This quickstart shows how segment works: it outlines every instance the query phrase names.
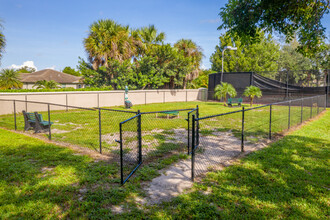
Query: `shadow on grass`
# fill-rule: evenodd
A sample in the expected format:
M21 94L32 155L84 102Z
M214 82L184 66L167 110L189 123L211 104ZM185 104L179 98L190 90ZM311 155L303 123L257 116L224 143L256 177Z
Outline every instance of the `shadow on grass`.
M229 167L223 171L209 173L201 184L196 184L194 192L178 197L173 201L168 203L164 203L162 208L156 207L152 210L151 218L158 216L169 217L177 219L202 218L244 219L285 218L289 218L300 219L304 218L319 219L326 218L328 207L327 200L329 181L327 177L329 173L328 164L329 146L330 144L328 140L298 136L288 136L281 140L275 143L270 147L244 158L242 164Z

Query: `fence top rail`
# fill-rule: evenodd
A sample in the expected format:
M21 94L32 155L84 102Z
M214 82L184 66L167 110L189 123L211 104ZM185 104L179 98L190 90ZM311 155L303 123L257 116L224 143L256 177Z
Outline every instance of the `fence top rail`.
M258 106L252 108L244 109L244 111L248 111L252 110L266 107L271 105L273 104L268 104L264 105Z
M187 113L189 114L197 110L199 108L195 108L190 111Z
M268 104L263 105L251 108L245 109L244 110L244 111L249 111L252 110L269 106L274 105L282 104L287 103L291 103L289 102L295 101L309 99L313 98L327 96L325 95L319 95L317 96L305 97L297 99L283 101L274 103ZM201 120L210 118L217 117L225 115L233 114L236 113L241 112L243 111L243 109L241 110L240 110L224 113L219 114L215 115L206 116L204 117L196 118L196 120Z
M96 111L96 109L92 108L81 107L68 105L61 104L49 103L45 102L31 101L20 100L8 99L0 99L0 101L11 101L27 103L42 104L46 105L50 105L64 107L80 109Z
M186 111L195 110L192 108L188 108L190 109L175 109L167 110L159 111L145 112L141 112L141 114L150 114L159 113L163 113L173 111Z
M131 113L138 114L138 112L137 111L133 111L121 110L114 109L104 108L99 108L95 107L94 109L104 110L109 111L121 112L126 113Z
M141 113L140 113L136 115L121 122L120 121L120 125L124 124L129 121L137 117L141 116Z
M218 115L213 115L197 118L195 119L197 120L202 120L211 118L216 117L227 115L241 112L244 110L240 109L242 110L233 111L225 113L217 114Z

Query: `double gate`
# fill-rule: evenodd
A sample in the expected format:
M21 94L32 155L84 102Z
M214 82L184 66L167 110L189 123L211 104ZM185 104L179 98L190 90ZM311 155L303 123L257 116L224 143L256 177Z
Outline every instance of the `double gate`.
M126 120L119 123L120 139L115 141L120 144L120 165L121 185L125 184L129 179L141 165L143 161L142 154L142 139L141 118L141 114L139 110L136 115ZM187 153L190 154L193 152L193 146L195 146L197 136L195 135L196 131L195 123L194 119L199 117L199 112L198 105L196 108L192 109L188 112L186 122L187 120Z

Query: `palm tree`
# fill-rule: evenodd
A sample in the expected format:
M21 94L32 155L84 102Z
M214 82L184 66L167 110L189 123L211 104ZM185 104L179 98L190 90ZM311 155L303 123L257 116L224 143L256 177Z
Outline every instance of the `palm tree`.
M216 86L214 91L215 91L214 97L219 99L224 98L224 104L226 107L227 99L227 94L231 97L236 97L237 93L235 89L231 84L224 82L222 82L220 86L220 84Z
M105 67L109 67L108 62L109 59L113 59L117 60L121 62L130 58L138 52L136 46L138 43L137 41L131 33L129 26L123 26L119 24L112 20L107 19L105 20L99 20L91 25L89 32L88 37L84 39L84 46L87 53L88 53L89 59L93 66L93 69L96 70L100 66L104 65Z
M191 82L194 79L198 77L200 70L199 68L202 60L203 56L202 50L196 43L189 39L181 39L175 43L174 46L175 47L180 51L182 51L184 56L190 58L192 67L193 65L193 71L189 74L187 74L184 80L183 87L186 88L187 82Z
M0 22L0 60L1 62L1 58L4 51L5 43L6 43L5 41L5 37L2 31L3 26L1 24L1 19Z
M243 94L243 95L250 98L250 105L252 108L253 104L253 101L255 96L259 98L262 96L262 92L261 92L260 88L253 86L249 86L248 88L247 86Z
M60 88L60 86L56 81L52 80L48 81L44 80L39 80L41 81L37 81L33 86L34 89L36 86L36 89L53 89Z
M23 84L20 80L19 77L19 73L12 69L3 69L0 73L0 88L3 89L13 89L22 88Z
M136 30L136 34L135 39L139 39L137 40L141 41L142 45L138 45L138 55L144 55L147 53L157 45L159 45L164 42L166 36L164 32L158 32L158 31L154 25L150 25L147 27L143 27L139 29Z
M155 27L154 25L150 25L147 27L143 27L139 30L139 34L141 39L143 43L148 44L158 44L163 43L163 42L165 39L165 33L163 32L158 33L158 31Z

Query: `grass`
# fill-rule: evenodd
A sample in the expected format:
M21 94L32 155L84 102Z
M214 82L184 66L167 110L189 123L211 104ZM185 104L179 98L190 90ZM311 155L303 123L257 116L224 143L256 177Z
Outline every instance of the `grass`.
M187 156L181 154L177 155L171 155L156 162L143 166L131 181L121 187L117 164L94 160L87 156L76 155L74 151L43 142L37 139L0 129L0 219L52 219L65 218L98 219L110 218L123 219L135 218L164 219L214 219L218 218L231 219L278 219L282 218L295 219L327 219L329 215L329 177L330 120L330 112L328 111L320 119L307 124L300 129L291 133L269 147L248 156L235 165L228 167L223 171L211 172L199 183L195 183L190 192L160 205L145 207L138 205L135 201L136 197L144 198L145 194L142 189L143 182L151 180L157 176L159 170ZM125 211L121 214L112 213L112 207L122 205Z
M80 218L91 219L110 218L114 216L111 210L111 206L123 204L128 208L140 212L133 200L136 196L143 196L141 189L141 181L149 181L159 175L157 171L182 158L186 158L185 154L172 155L157 162L148 164L139 169L136 177L122 187L119 183L120 179L117 163L110 163L102 161L94 161L91 157L78 155L73 151L69 149L49 144L35 138L28 137L23 135L0 129L0 219L37 219Z
M97 151L99 148L99 116L98 111L82 110L73 110L65 111L64 107L62 111L51 106L51 119L54 123L52 127L52 136L53 140L74 144L93 149ZM200 117L211 115L224 113L242 109L235 107L231 108L223 106L223 103L215 102L175 102L173 103L166 103L142 105L135 105L132 109L132 111L140 110L144 112L188 108L194 108L199 104L200 113ZM156 118L154 114L150 114L142 115L142 131L148 131L149 133L156 130L163 130L167 131L169 137L171 132L174 133L172 129L187 128L187 123L185 119L187 116L187 112L180 112L180 118L177 117L169 119L160 117ZM101 117L102 121L101 125L102 129L102 135L108 135L113 136L113 140L103 141L104 152L111 152L116 145L115 138L119 131L119 123L135 115L131 113L112 112L108 111L101 111ZM269 129L269 107L266 107L245 112L245 131L248 136L256 136L267 137ZM235 130L235 134L238 138L241 128L242 112L200 121L201 132L204 134L210 134L216 130ZM273 120L272 131L276 133L288 128L288 106L273 106L272 122ZM14 118L12 114L10 115L4 115L0 116L0 126L10 129L14 129ZM291 126L300 123L300 106L291 106ZM136 131L137 123L137 117L136 119L123 125L123 131ZM22 114L17 114L17 124L18 130L23 130L24 126L24 120ZM310 107L305 107L303 113L304 120L308 119L310 115ZM41 112L47 121L47 112ZM313 116L317 114L314 107ZM113 109L123 109L123 107L117 107ZM250 108L244 104L245 109ZM159 141L155 135L153 138ZM28 106L28 109L33 107Z
M330 212L329 205L330 201L329 190L330 181L329 177L330 123L330 114L328 110L323 117L306 125L301 129L293 132L269 147L248 156L235 165L228 167L224 171L211 172L201 182L194 185L192 192L178 197L172 201L158 206L150 207L148 217L158 219L328 219Z

